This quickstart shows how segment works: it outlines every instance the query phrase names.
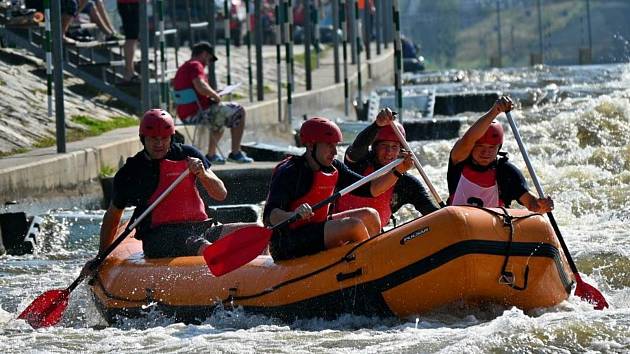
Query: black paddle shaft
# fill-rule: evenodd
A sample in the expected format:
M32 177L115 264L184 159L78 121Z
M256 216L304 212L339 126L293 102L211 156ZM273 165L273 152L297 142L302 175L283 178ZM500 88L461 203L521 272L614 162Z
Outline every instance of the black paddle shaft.
M509 111L505 113L516 140L530 175L539 194L540 198L544 198L544 192L533 167L517 126ZM556 234L571 269L574 273L578 273L578 270L572 258L558 226L552 213L548 211L547 215L552 226Z

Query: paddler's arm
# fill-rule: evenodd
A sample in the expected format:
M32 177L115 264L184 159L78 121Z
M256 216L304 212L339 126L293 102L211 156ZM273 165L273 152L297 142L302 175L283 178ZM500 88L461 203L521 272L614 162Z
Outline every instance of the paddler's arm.
M113 242L124 211L124 209L119 209L112 204L111 203L104 216L100 231L100 240L99 253L102 252Z
M403 174L414 166L413 161L411 157L411 153L405 151L402 155L406 158L402 163L392 169L392 171L379 178L372 181L370 185L370 190L373 197L378 196L386 191L397 183L399 176Z
M210 197L218 201L223 201L227 196L227 191L225 186L221 179L209 169L206 169L203 163L200 159L192 157L188 157L188 165L191 173L195 175L201 183L208 193Z
M510 111L513 107L512 100L506 96L501 96L494 104L490 110L476 121L454 145L450 153L450 158L454 165L468 158L472 151L475 145L475 142L483 136L490 125L493 121L500 113Z

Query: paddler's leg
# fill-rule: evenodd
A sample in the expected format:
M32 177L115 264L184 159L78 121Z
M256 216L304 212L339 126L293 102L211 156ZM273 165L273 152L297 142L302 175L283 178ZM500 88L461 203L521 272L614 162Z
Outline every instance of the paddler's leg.
M324 229L324 242L326 249L338 247L348 242L359 242L370 238L373 228L376 227L376 230L380 230L380 220L376 211L370 208L359 209L348 211L333 215L332 219L326 222ZM357 216L348 216L353 214ZM366 220L365 224L363 219Z
M366 228L370 237L377 235L380 232L381 228L380 218L378 212L374 209L369 207L360 208L349 210L338 213L332 215L332 220L336 220L341 219L347 217L351 217L360 219Z

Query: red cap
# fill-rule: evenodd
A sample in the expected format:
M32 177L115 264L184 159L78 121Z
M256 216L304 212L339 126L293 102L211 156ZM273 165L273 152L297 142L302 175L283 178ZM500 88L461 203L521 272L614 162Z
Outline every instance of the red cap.
M389 141L400 142L400 141L393 128L391 125L385 125L387 126L380 127L376 137L374 141ZM405 139L406 135L403 125L396 121L394 121L400 132Z
M174 121L171 115L167 111L160 109L151 109L146 111L140 124L139 132L140 136L161 137L167 137L173 135L175 132Z
M474 143L479 144L500 145L504 143L503 142L504 132L501 124L497 121L493 121L488 128L483 136Z
M335 123L325 118L319 117L313 117L303 123L300 129L300 140L302 144L322 142L325 143L338 143L343 140L341 131Z

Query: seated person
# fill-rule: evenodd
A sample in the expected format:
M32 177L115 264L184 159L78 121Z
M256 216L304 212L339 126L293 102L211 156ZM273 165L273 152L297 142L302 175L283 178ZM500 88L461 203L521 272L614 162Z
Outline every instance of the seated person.
M393 112L387 108L381 110L377 116L375 122L360 132L353 143L346 151L344 162L351 170L363 175L367 175L398 158L401 152L401 144L390 123L393 119ZM394 186L377 197L367 198L348 194L342 197L337 201L335 209L338 212L353 209L360 206L370 206L379 212L382 227L388 224L393 214L406 204L412 204L423 216L439 209L437 205L432 200L419 180L409 174L400 175ZM397 127L404 137L405 131L402 125L396 122Z
M164 198L146 218L141 221L136 230L136 238L142 240L145 257L152 258L200 255L205 247L222 236L239 228L257 224L239 223L223 225L212 225L208 218L204 204L197 189L197 181L205 189L210 197L216 200L224 200L227 192L222 181L209 169L210 165L201 152L192 146L174 143L172 139L175 132L174 121L168 112L160 109L151 109L145 113L140 125L139 134L144 149L127 160L125 164L115 175L111 204L105 214L101 228L100 239L100 252L104 251L115 239L117 230L125 207L136 206L132 219L137 217L162 194L185 169L189 169L191 173L170 194ZM90 261L84 269L90 266Z
M513 107L512 99L505 96L498 99L490 110L476 121L455 144L451 151L447 173L449 193L448 205L472 205L491 208L502 207L510 208L511 202L515 200L532 212L543 213L550 212L554 205L551 198L538 198L529 191L524 177L517 167L509 162L505 153L499 153L503 143L504 132L502 126L495 119L501 112L509 112Z
M172 82L174 91L193 88L197 96L199 106L196 102L177 106L177 114L185 124L207 124L210 128L210 134L207 158L214 164L222 164L226 162L216 151L217 145L223 134L226 125L231 130L231 152L228 156L229 161L240 163L249 163L254 162L240 148L245 125L245 110L240 104L233 102L222 103L221 96L209 85L205 67L212 61L217 60L212 46L206 42L199 42L192 47L191 59L179 67Z
M340 246L348 242L357 242L365 240L379 233L381 229L378 213L372 208L364 207L329 215L329 205L313 211L311 206L333 195L336 189L341 189L361 179L361 175L351 171L347 166L335 158L337 153L336 146L342 139L341 131L335 123L327 119L316 117L303 122L300 132L300 140L306 147L305 155L288 158L277 165L272 176L269 192L264 210L263 219L266 226L275 225L298 213L301 219L273 233L270 244L270 253L275 260L289 259L317 253L324 250ZM408 153L404 162L399 165L389 173L353 191L357 195L368 197L378 196L393 186L398 179L398 176L414 165Z

